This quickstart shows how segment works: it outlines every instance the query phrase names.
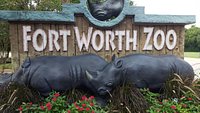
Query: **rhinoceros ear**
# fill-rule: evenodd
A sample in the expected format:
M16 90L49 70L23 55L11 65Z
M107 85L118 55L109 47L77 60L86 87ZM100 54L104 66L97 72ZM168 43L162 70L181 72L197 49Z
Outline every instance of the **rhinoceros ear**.
M88 80L92 80L94 78L86 69L86 76Z
M112 57L112 61L115 61L116 60L116 56L115 53Z
M118 60L114 63L117 68L121 68L123 64L123 61L122 60Z

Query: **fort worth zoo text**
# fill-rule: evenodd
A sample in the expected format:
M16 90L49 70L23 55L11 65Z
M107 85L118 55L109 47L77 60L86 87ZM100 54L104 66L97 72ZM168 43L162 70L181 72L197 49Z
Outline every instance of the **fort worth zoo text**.
M92 46L95 51L99 51L105 48L105 50L110 50L114 51L115 49L122 50L122 49L129 50L137 50L137 41L139 37L138 36L138 31L136 30L130 31L132 30L117 30L113 31L109 30L104 31L104 32L100 30L94 30L92 26L87 29L87 33L83 32L80 32L78 27L73 27L73 31L67 30L57 30L59 31L49 29L46 33L44 29L37 29L33 31L32 32L31 26L23 26L23 48L24 52L29 51L29 44L31 44L36 51L41 51L45 50L48 45L48 51L53 51L54 49L59 52L62 46L62 51L66 51L69 49L68 44L68 40L70 40L70 38L76 38L74 39L77 43L77 45L80 51L84 50L82 49L88 50L90 45ZM176 32L172 29L167 31L166 33L162 30L158 30L154 31L154 27L144 27L143 31L146 35L141 38L145 38L144 47L143 45L143 50L153 50L153 47L158 50L159 50L163 49L165 45L169 50L173 50L176 46L177 38ZM150 41L152 37L153 42L151 45ZM74 37L71 37L72 33L75 33ZM59 39L60 41L62 37L62 43L59 43ZM43 41L39 43L38 39L42 40ZM121 43L124 39L125 43ZM125 44L125 48L123 48L123 44ZM133 35L131 38L131 31ZM132 42L132 48L130 45ZM116 42L118 43L113 43Z

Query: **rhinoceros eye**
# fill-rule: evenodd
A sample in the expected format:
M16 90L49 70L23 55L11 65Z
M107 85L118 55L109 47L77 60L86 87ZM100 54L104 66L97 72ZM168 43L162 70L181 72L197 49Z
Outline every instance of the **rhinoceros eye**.
M108 87L112 87L114 85L112 84L114 83L110 82L105 85Z

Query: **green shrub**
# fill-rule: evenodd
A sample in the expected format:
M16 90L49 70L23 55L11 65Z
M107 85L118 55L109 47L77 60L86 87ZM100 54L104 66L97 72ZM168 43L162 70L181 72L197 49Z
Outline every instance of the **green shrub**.
M167 82L164 92L161 94L157 93L153 93L146 89L139 90L133 85L128 84L124 84L110 92L110 103L104 108L98 106L92 96L85 92L75 89L65 92L61 94L56 92L52 92L49 97L45 98L41 97L38 92L28 88L24 85L12 84L8 84L4 87L0 86L0 113L12 113L21 111L31 113L52 113L56 112L65 113L71 112L72 113L80 113L78 112L86 113L94 111L94 112L103 113L107 112L112 113L112 112L119 113L138 113L136 112L144 113L148 112L153 113L171 113L175 112L180 113L200 113L200 80L195 80L191 86L186 86L183 82L179 76L174 76L176 77Z
M181 79L179 75L175 75L171 80L167 81L165 85L164 92L161 94L153 93L151 92L147 89L142 89L141 91L145 97L145 98L150 105L150 107L147 111L147 112L152 113L193 113L200 113L200 106L199 91L199 80L194 81L192 85L191 86L187 86L183 80Z
M53 92L45 99L43 100L45 101L39 104L33 104L32 102L26 103L24 103L16 110L19 111L31 113L105 113L105 111L98 106L94 98L94 96L90 96L88 99L86 96L82 96L82 99L73 103L73 104L68 103L67 100L66 96L61 96L60 93L54 92Z
M199 113L200 111L200 106L199 101L195 101L196 96L195 98L191 92L186 93L185 95L180 98L170 98L159 100L159 95L152 93L148 91L144 92L149 94L145 94L146 100L148 100L148 101L151 105L149 109L148 108L147 112L152 113L159 113L157 112L162 113Z

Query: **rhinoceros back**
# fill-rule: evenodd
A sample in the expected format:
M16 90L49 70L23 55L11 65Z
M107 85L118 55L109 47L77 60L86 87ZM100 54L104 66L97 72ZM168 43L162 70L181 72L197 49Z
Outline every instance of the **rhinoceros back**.
M82 80L84 75L85 75L86 70L91 71L95 71L100 69L105 65L108 63L102 58L96 55L92 54L86 54L88 55L72 56L43 56L34 58L29 60L25 60L24 64L22 65L22 69L24 73L23 78L25 78L24 80L25 84L26 84L38 90L46 95L51 89L56 90L67 90L75 87L81 85L83 80Z
M142 87L146 86L148 87L153 86L151 87L158 86L158 84L162 84L172 76L173 76L175 72L177 74L184 80L189 80L186 84L191 83L194 77L194 73L192 68L190 64L189 64L183 60L173 55L163 55L157 56L153 55L141 54L133 54L120 58L124 63L124 68L127 68L127 80L135 82L139 82L141 85L140 81L144 81Z

